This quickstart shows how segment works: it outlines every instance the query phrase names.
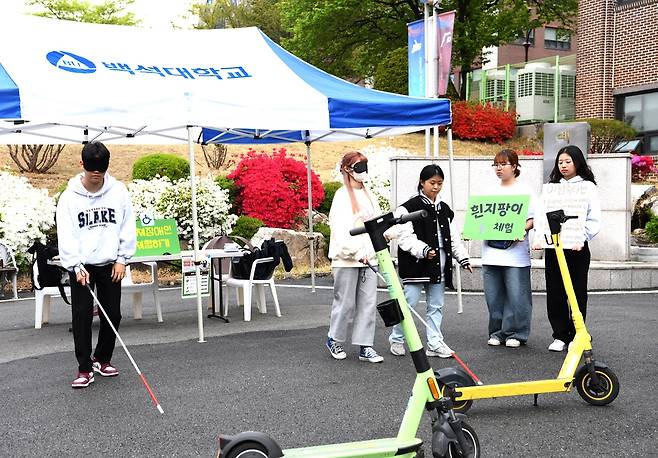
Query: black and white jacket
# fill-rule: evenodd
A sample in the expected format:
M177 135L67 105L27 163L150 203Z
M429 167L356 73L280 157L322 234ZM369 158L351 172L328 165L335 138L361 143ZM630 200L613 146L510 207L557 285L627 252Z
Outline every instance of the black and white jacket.
M403 283L416 283L421 282L438 283L445 282L446 287L454 288L452 281L452 257L453 255L463 268L470 264L467 252L452 222L455 214L446 203L441 201L433 202L423 194L419 193L396 209L394 213L396 217L422 209L427 210L428 216L422 219L397 226L396 234L389 234L397 238L398 248L398 259L399 273ZM427 260L427 254L430 249L435 249L439 255Z

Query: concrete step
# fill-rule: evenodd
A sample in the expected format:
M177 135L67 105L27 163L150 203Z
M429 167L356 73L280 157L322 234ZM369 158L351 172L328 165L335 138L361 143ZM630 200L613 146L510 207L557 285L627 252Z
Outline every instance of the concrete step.
M609 290L637 290L658 289L658 260L654 262L631 261L625 262L591 261L589 273L588 289L592 291ZM471 262L474 271L472 275L467 271L461 270L462 289L466 291L483 291L481 258L471 258ZM545 284L544 263L543 259L531 259L531 285L533 291L545 291Z
M645 262L649 262L658 263L658 247L632 246L631 247L631 260L636 261Z

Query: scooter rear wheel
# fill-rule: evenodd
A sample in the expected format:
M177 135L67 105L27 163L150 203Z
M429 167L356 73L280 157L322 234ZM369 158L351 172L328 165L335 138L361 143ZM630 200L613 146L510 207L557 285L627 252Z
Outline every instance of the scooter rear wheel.
M452 458L479 458L481 454L481 451L478 437L475 431L471 426L464 422L462 424L462 430L465 438L471 447L471 453L465 454L460 453L459 448L457 444L451 443L449 444L447 457Z
M227 454L226 457L222 456L222 458L268 458L268 452L266 448L261 444L257 442L253 441L245 441L247 442L240 443Z
M575 379L576 387L579 394L587 403L599 406L607 405L615 400L619 392L620 387L618 378L610 368L606 367L595 367L595 372L599 380L598 386L593 384L591 375L585 366L582 366L577 373Z

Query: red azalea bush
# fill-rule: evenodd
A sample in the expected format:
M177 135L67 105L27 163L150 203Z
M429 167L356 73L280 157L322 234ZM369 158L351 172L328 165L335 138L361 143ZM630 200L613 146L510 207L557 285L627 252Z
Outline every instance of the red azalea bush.
M482 104L464 101L457 101L452 104L453 116L452 128L456 138L467 140L471 140L488 141L500 144L513 137L516 125L516 115L513 111L507 112L494 105L488 104Z
M542 156L544 152L540 151L536 151L529 149L525 148L517 151L517 155L520 156Z
M654 162L652 156L647 156L633 155L631 160L632 170L632 181L641 181L645 180L648 175L657 171L656 167L654 166Z
M259 152L251 149L244 155L234 170L227 177L233 180L238 189L237 207L242 214L260 219L269 227L291 228L296 218L302 215L308 206L306 167L305 163L287 155L286 148L274 149L272 155L263 151ZM312 196L312 207L317 208L324 199L324 191L318 175L312 172L311 176Z

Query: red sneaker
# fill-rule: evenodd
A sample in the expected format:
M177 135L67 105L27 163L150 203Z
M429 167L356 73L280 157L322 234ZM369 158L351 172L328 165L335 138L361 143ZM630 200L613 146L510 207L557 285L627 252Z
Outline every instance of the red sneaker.
M89 386L89 384L94 382L94 372L79 372L76 377L72 383L72 388L77 389L81 388L85 388Z
M98 373L104 377L113 377L119 375L118 370L113 366L112 366L110 362L102 363L93 358L92 363L93 371Z

